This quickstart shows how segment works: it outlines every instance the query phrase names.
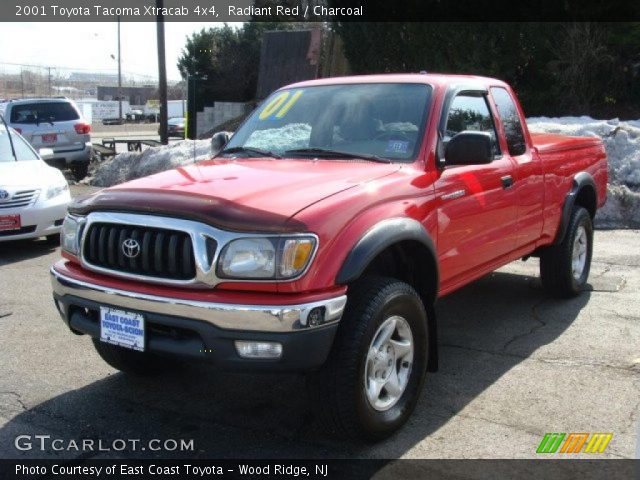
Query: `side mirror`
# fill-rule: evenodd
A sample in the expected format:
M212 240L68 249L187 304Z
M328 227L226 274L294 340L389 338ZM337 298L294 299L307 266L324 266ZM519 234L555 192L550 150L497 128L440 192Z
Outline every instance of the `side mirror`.
M217 132L212 136L211 141L211 150L212 154L216 154L223 149L228 142L231 136L229 132L223 131L221 132Z
M40 157L43 159L48 157L52 157L54 155L54 151L50 148L40 148L38 152Z
M487 164L491 162L493 157L492 152L492 139L490 134L486 132L468 131L463 131L451 138L446 147L445 152L445 159L446 165L462 165Z

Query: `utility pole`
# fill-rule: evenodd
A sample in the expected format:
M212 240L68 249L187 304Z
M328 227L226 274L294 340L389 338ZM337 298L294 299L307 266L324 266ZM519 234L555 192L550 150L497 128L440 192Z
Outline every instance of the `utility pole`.
M121 66L121 46L120 23L120 16L117 16L117 31L118 43L117 47L118 65L118 90L119 112L119 120L122 121L122 89Z
M49 97L53 96L52 95L51 75L51 67L47 67L48 69L48 87Z
M23 71L22 67L20 71L21 83L21 94L23 98L24 96L24 80Z
M160 124L160 142L165 145L168 144L168 138L167 123L168 119L167 104L167 84L166 73L165 50L164 19L162 14L158 12L157 19L157 42L158 64L159 94ZM156 0L157 11L162 13L163 5L163 0Z

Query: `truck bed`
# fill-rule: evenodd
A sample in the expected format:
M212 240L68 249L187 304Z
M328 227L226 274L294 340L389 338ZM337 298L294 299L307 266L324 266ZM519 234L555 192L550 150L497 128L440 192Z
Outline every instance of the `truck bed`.
M540 153L548 153L585 148L601 145L601 139L597 137L579 137L545 133L531 133L532 142Z

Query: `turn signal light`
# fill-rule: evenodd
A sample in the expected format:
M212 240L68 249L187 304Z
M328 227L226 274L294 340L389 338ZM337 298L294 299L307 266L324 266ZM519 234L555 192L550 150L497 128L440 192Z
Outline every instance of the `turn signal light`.
M307 320L307 325L311 327L318 326L324 323L325 317L325 311L326 311L325 307L314 307L309 313Z

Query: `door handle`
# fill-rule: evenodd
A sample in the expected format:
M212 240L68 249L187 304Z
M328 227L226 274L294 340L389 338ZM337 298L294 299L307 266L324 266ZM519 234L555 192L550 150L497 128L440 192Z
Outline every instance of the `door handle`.
M502 183L503 189L507 189L511 187L512 186L514 182L512 177L511 175L507 175L500 178Z
M462 189L445 194L441 195L440 198L442 200L449 200L462 197L466 195L466 190Z

